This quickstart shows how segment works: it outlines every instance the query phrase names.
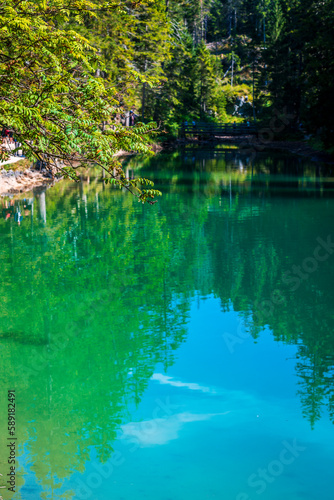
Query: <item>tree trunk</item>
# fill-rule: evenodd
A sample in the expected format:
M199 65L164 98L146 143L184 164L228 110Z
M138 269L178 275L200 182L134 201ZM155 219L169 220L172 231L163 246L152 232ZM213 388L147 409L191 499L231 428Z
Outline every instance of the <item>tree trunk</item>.
M254 73L255 59L253 59L253 117L255 124L256 122L255 105L255 92L254 88L255 86L255 77Z
M142 119L144 122L145 110L146 92L146 83L143 83L142 96ZM147 70L147 58L145 55L144 72L145 74ZM146 34L148 30L148 27L146 24ZM145 51L147 51L147 46L145 46Z
M144 122L145 109L146 93L146 83L143 83L142 96L142 119Z
M233 87L234 73L234 54L232 50L232 67L231 82L231 87Z

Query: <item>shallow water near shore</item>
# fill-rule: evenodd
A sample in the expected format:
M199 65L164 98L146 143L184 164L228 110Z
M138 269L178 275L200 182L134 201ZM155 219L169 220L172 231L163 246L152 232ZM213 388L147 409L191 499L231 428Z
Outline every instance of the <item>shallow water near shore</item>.
M15 493L1 488L2 499L147 500L283 500L331 500L333 496L334 346L334 246L334 174L329 168L288 155L259 154L253 159L233 149L220 147L207 151L191 148L150 159L129 158L124 166L127 175L152 178L164 194L154 206L140 205L132 196L103 184L99 177L85 176L80 184L64 182L4 206L0 223L1 278L0 335L1 349L0 442L0 487L9 471L7 439L16 437ZM15 390L15 436L8 436L8 390ZM18 208L23 217L19 224L15 217Z

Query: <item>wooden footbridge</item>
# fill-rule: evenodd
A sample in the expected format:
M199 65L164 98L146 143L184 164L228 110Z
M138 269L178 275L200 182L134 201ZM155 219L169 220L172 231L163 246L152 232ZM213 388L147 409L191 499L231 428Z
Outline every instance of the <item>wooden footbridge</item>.
M188 123L186 122L182 124L180 136L183 138L192 137L196 137L200 139L210 139L229 138L239 136L257 135L257 126L252 124L236 124L226 123L222 124L216 123L206 123L202 122Z

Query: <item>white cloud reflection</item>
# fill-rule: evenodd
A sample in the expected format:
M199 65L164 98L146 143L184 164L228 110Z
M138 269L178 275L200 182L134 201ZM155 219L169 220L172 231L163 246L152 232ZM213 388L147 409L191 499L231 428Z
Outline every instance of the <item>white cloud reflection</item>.
M195 391L200 391L204 393L207 393L216 394L216 391L210 388L211 387L202 386L196 383L188 383L175 380L173 380L173 377L167 376L163 374L159 373L154 373L151 378L151 380L153 380L157 381L162 384L166 385L170 385L174 387L185 388Z
M222 413L212 413L202 414L182 413L176 414L168 418L159 418L138 422L131 422L122 426L121 428L123 433L121 437L132 441L141 447L145 447L157 445L163 445L178 438L179 432L186 423L205 421L217 416L221 416L230 413L229 411Z

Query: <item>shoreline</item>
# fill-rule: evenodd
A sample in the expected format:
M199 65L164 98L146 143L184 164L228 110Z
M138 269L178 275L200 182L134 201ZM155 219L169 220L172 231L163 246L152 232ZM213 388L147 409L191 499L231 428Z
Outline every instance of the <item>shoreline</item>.
M327 153L316 150L303 141L281 141L264 143L253 137L223 137L219 139L210 141L186 140L182 140L178 139L174 141L157 144L153 144L152 148L155 153L165 152L177 149L190 144L205 147L223 144L242 146L239 150L241 153L250 154L265 153L269 151L275 151L288 153L301 156L315 162L319 162L329 164L334 164L334 158ZM23 162L27 161L21 158L13 157L7 162L0 164L0 196L3 197L7 196L11 197L18 194L31 191L37 188L51 187L62 178L51 178L47 171L40 171L21 165L22 169L17 169L18 165L14 167L15 163ZM114 156L118 158L131 156L137 154L132 152L120 151ZM9 164L13 165L14 169L5 170L3 167Z
M10 196L9 197L25 192L30 191L36 188L48 187L54 184L58 180L51 178L43 172L42 172L28 168L24 170L14 170L10 169L7 171L3 169L0 170L0 197Z
M27 166L27 162L30 163L25 158L12 156L7 162L0 162L0 197L11 197L22 193L31 191L37 188L46 188L51 187L56 183L63 179L63 177L56 178L52 178L46 170L39 171ZM136 155L136 153L122 150L119 150L113 157L120 159ZM164 148L159 144L152 144L152 150L156 153L162 152ZM13 168L5 169L5 165L13 165Z

